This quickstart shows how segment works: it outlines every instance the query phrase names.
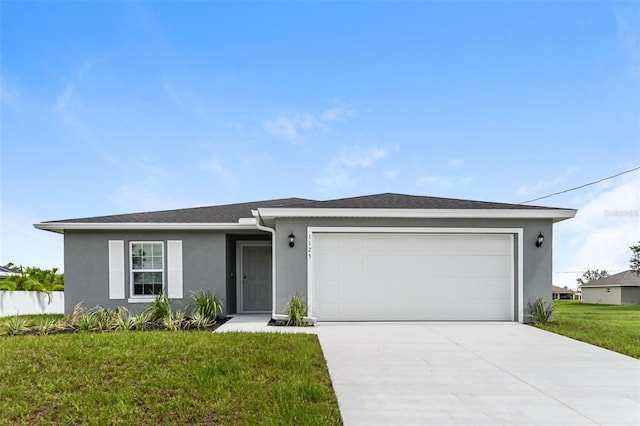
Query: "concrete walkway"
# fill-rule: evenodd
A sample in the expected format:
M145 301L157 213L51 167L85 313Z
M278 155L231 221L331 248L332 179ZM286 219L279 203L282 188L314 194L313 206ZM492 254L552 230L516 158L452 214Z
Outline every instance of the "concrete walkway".
M314 329L319 336L345 425L640 425L640 361L635 359L525 325L513 323L320 323Z
M315 333L314 327L293 327L271 326L267 325L270 320L271 316L270 314L235 314L228 321L218 328L217 327L216 332L263 332L286 333L307 333L311 334Z

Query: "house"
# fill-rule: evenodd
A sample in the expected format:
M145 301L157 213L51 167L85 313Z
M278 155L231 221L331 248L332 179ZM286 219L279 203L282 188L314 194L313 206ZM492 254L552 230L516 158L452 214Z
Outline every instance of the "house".
M276 319L286 318L284 312L291 295L301 294L308 305L311 319L321 321L348 320L460 320L525 321L527 301L538 298L551 299L552 243L553 223L574 217L577 210L385 193L322 201L293 198L225 205L42 222L36 228L64 234L65 309L68 313L75 305L134 308L150 301L159 292L167 293L175 309L183 309L191 292L204 288L214 289L224 303L226 314L266 312Z
M10 276L19 275L19 273L12 269L4 266L0 266L0 279Z
M574 290L553 285L552 288L552 299L555 300L573 300L575 297L575 292Z
M640 276L635 274L630 270L626 271L595 280L581 285L583 303L596 304L615 304L619 305L628 304L640 304Z

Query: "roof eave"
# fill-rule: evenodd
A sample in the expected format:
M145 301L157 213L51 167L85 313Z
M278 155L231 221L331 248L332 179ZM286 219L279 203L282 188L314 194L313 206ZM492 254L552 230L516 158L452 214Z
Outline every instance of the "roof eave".
M64 222L42 223L34 224L35 228L63 234L65 230L256 230L255 219L253 218L242 219L237 223L138 223L134 222L128 223L99 223L77 222Z
M258 212L263 219L288 218L305 218L309 217L344 218L350 217L357 218L476 218L499 219L550 219L557 222L575 217L577 210L571 209L407 209L375 208L371 209L363 208L259 208L253 213Z
M640 287L640 284L628 283L617 283L615 284L593 284L595 285L584 284L579 287L583 288L597 288L618 287Z

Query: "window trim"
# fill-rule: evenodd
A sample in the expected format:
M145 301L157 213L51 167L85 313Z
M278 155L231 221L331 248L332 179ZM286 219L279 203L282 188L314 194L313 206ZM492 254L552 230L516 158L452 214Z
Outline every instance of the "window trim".
M147 303L154 300L156 296L154 295L135 295L134 290L134 284L133 253L133 244L159 244L162 249L162 269L153 269L135 270L135 272L160 272L162 275L162 292L165 293L166 281L166 253L165 242L156 240L152 241L137 240L135 241L129 241L129 251L128 255L129 259L129 263L128 267L129 271L129 296L128 303Z

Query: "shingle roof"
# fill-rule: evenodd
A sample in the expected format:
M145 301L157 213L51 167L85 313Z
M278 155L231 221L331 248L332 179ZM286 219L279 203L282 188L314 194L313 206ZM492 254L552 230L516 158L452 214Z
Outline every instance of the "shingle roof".
M72 219L43 222L44 223L237 223L240 218L249 218L253 217L250 210L263 207L286 207L300 205L314 200L296 198L281 199L213 206L148 212L114 215Z
M240 218L253 218L251 210L263 208L287 208L294 209L321 208L344 209L458 209L462 210L485 209L516 209L521 210L536 209L561 210L556 208L457 199L387 193L371 195L322 201L298 198L289 198L214 206L112 215L41 222L44 224L75 223L100 223L104 224L131 223L237 223Z
M489 202L447 198L423 196L408 195L392 193L379 194L305 203L301 208L369 208L376 209L380 208L391 209L538 209L555 209L553 208L526 205Z
M589 282L581 285L581 287L602 286L619 286L617 285L626 286L640 286L640 276L637 275L630 270L628 270L623 272L612 275Z
M573 294L575 291L571 289L568 289L553 285L552 286L552 291L553 293L564 294Z
M0 266L0 273L4 274L5 275L17 274L18 273L14 270L13 269L2 266Z

